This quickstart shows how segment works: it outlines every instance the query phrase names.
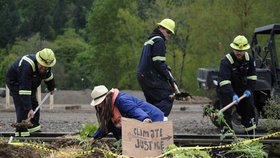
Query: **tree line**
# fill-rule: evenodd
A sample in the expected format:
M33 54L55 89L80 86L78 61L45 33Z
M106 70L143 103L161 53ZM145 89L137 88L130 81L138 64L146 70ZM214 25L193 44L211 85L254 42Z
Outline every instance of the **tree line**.
M218 67L221 58L230 51L229 45L236 35L243 34L250 40L252 34L255 27L276 23L280 16L278 9L280 2L272 0L263 1L257 0L181 0L95 0L78 1L74 0L13 0L0 0L0 7L0 57L1 61L0 66L0 83L2 88L5 84L5 73L10 64L17 58L23 55L35 53L45 47L53 49L57 58L57 63L54 68L54 73L58 89L64 89L75 90L91 88L102 83L108 87L117 87L121 89L140 89L136 77L136 69L143 45L150 33L163 18L172 18L176 23L175 35L167 43L167 62L170 66L180 88L195 94L199 93L196 80L198 67Z

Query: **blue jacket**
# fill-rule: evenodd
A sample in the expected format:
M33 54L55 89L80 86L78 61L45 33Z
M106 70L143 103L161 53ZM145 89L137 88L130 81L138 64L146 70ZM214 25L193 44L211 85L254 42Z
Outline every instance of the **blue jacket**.
M53 91L55 87L55 83L53 75L51 71L51 68L48 68L47 72L43 74L40 73L38 69L38 64L36 60L35 54L29 54L31 55L26 55L16 60L11 66L8 70L6 76L6 82L9 87L9 88L13 88L20 96L22 102L25 109L30 110L32 107L31 100L31 96L33 92L36 92L37 87L40 85L42 80L44 80L46 84L49 91Z
M118 109L123 117L131 118L136 119L140 121L142 121L147 118L149 118L154 122L163 121L164 115L159 109L152 105L140 99L122 92L120 92L117 97L115 101L115 105ZM94 134L94 139L99 139L105 136L107 133L103 132L105 131L101 129L98 129ZM111 122L108 129L115 129L113 122L112 124ZM111 132L115 132L113 131L108 131Z

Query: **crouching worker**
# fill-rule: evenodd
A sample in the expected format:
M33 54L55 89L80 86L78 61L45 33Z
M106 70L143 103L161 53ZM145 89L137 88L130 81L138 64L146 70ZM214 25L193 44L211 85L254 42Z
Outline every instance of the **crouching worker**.
M121 139L121 117L131 118L136 119L140 121L149 123L154 122L163 121L165 115L159 109L152 105L140 99L122 92L117 89L111 89L110 91L103 85L95 86L91 94L92 99L91 105L95 107L97 119L99 124L99 129L94 133L93 137L89 141L91 144L94 140L104 138L108 133L112 132L114 137L118 140Z
M34 125L30 128L24 127L17 127L16 130L15 136L28 136L34 132L39 132L41 128L39 121L40 117L40 109L34 116L33 111L38 106L38 102L36 96L37 89L40 85L43 79L46 84L49 91L53 93L55 86L55 82L51 68L56 64L56 60L55 55L51 49L46 48L34 54L26 55L16 60L11 66L8 70L6 76L6 83L10 90L10 93L13 98L16 114L17 119L17 123L20 123L28 118L32 118L30 122Z

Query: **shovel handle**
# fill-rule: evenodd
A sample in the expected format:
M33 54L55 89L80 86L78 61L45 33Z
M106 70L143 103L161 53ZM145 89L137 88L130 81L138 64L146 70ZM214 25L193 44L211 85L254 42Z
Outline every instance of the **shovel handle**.
M222 113L226 110L232 106L237 102L235 101L232 102L224 107L218 112L221 113ZM244 94L242 96L237 99L240 101L247 96Z
M173 86L175 90L175 94L180 94L181 93L176 83L174 82L173 81L172 86ZM173 76L170 71L168 71L170 76L174 79L172 80L175 80Z
M35 115L39 109L47 99L51 94L51 92L48 92L41 102L40 103L36 108L33 113L33 115ZM28 118L27 121L30 121L31 118Z

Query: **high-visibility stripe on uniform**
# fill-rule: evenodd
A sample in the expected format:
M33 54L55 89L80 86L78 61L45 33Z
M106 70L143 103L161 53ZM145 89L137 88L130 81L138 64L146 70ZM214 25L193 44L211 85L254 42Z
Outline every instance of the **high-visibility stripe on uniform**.
M43 81L48 81L54 78L53 76L53 72L50 77L47 78Z
M229 80L224 80L219 83L220 87L226 85L227 84L231 84L231 81Z
M38 131L42 128L41 127L40 124L39 126L37 126L33 128L30 128L27 130L31 133Z
M151 59L154 61L166 61L166 57L158 56L156 56Z
M155 44L154 43L154 41L153 40L157 38L162 38L160 36L156 36L152 38L145 42L144 45L150 44L151 45Z
M22 136L22 137L26 136L30 136L30 133L28 132L15 132L15 136L17 137Z
M256 129L256 125L254 124L253 126L246 128L245 129L246 132Z
M234 62L234 61L230 54L227 54L226 57L230 62L232 65Z
M19 90L19 95L31 95L31 90Z
M245 60L248 61L250 60L249 55L246 51L245 53Z
M29 58L27 56L23 56L19 63L19 66L21 66L23 60L27 61L31 66L34 73L36 69L35 66L34 62Z
M247 76L247 79L250 80L257 80L257 76L255 75L251 76Z

